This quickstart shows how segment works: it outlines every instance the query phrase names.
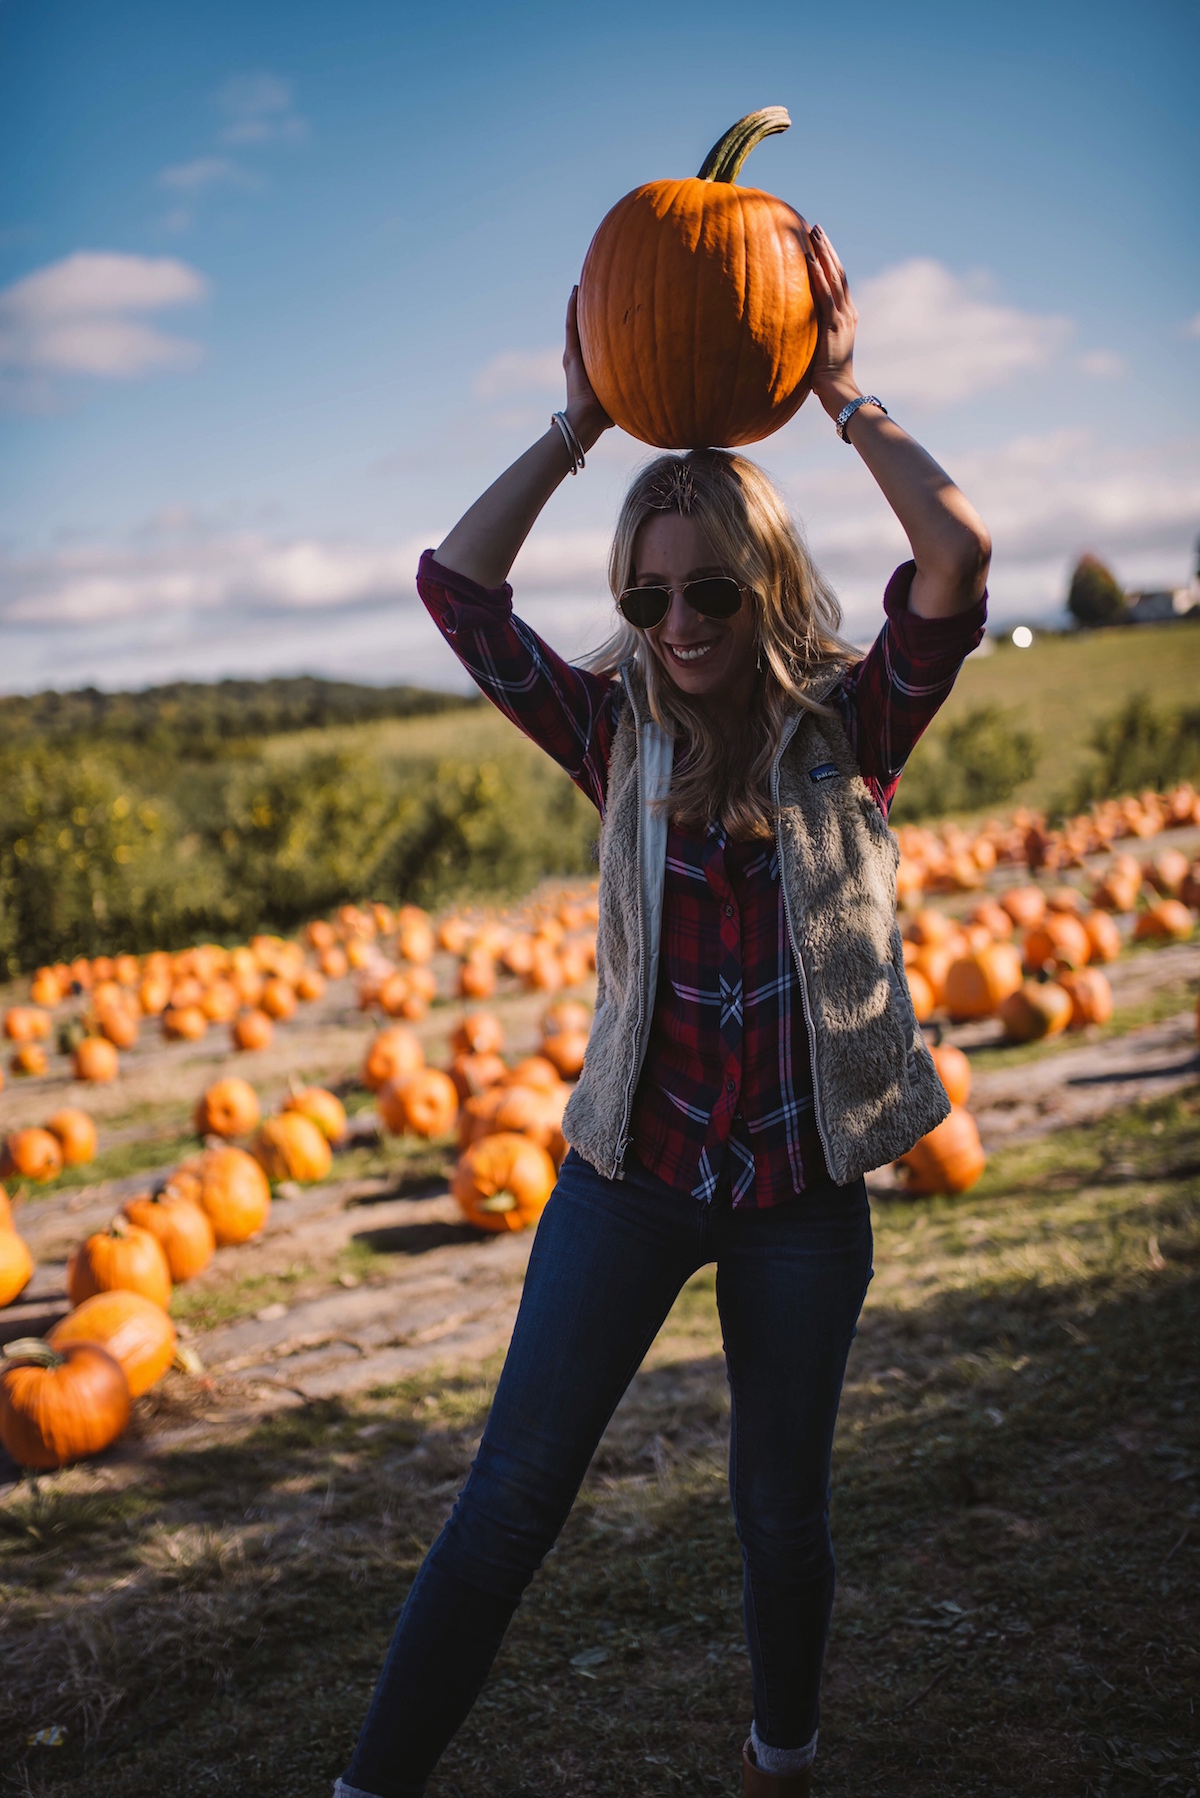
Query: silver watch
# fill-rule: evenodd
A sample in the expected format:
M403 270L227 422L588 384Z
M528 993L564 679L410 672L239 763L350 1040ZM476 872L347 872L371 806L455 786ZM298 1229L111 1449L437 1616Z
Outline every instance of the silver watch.
M843 442L849 444L850 440L847 434L847 427L850 420L861 407L869 404L877 407L888 417L887 409L878 397L869 394L860 396L848 403L839 413L835 422L837 431Z

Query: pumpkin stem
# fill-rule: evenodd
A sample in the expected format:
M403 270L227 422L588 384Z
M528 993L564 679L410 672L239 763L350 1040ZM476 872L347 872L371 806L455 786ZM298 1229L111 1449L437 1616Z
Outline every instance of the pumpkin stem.
M762 109L745 116L728 130L708 154L698 174L698 179L735 183L745 161L754 148L767 136L783 132L790 127L790 116L785 108L777 106Z
M10 1360L32 1362L46 1368L56 1368L65 1365L65 1358L46 1341L36 1338L24 1338L14 1340L4 1345L3 1355Z
M479 1209L484 1212L500 1214L510 1212L517 1209L518 1202L514 1194L507 1190L502 1190L480 1202Z

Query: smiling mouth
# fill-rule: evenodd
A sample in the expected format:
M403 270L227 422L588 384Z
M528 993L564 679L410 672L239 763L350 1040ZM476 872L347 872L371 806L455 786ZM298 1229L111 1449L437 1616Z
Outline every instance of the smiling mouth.
M702 644L691 646L677 646L670 644L665 645L671 657L677 661L686 665L694 663L706 656L716 645L715 639Z

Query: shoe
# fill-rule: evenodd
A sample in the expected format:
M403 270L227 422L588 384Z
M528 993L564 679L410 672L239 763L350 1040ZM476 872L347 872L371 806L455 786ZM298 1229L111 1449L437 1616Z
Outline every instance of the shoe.
M811 1798L812 1766L799 1773L787 1775L772 1775L760 1769L755 1761L752 1740L748 1736L743 1749L743 1798Z

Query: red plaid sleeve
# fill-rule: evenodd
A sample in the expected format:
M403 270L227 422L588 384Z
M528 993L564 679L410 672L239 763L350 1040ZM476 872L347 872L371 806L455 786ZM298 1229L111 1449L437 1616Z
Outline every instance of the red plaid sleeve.
M527 736L552 757L603 814L606 794L608 764L622 688L615 677L597 675L570 665L513 613L511 586L490 590L438 564L430 550L421 557L417 578L418 592L441 634L483 693Z
M950 617L925 619L909 610L909 594L917 566L911 560L896 569L887 586L884 602L886 622L866 656L848 671L831 701L838 706L862 775L886 818L908 757L951 690L964 658L982 641L986 620L986 593L975 605Z

